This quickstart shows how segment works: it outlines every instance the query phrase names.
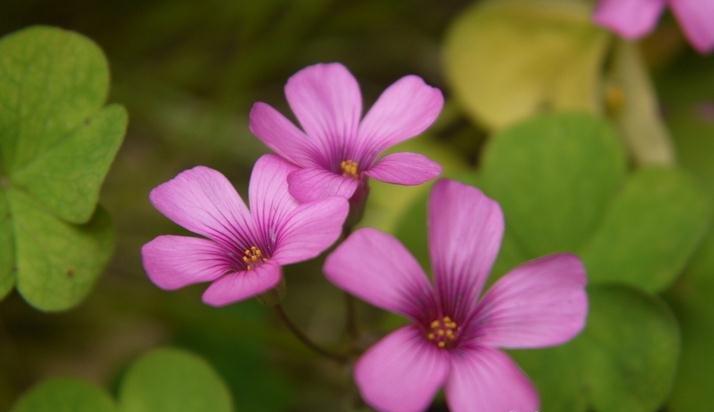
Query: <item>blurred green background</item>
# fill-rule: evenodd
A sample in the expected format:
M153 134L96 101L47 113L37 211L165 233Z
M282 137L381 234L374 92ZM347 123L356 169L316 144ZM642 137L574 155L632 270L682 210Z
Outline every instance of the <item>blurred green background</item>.
M4 0L0 14L0 36L37 23L75 30L94 40L105 52L113 74L110 101L124 104L130 115L128 134L103 187L102 204L110 212L117 230L117 248L110 266L83 304L63 313L42 313L29 306L15 291L0 303L0 410L7 410L22 392L44 378L55 376L79 377L115 390L127 364L153 347L169 345L187 349L207 359L227 383L238 411L341 411L364 410L351 383L351 370L315 357L282 328L270 309L253 300L218 310L200 304L201 285L169 294L153 286L144 275L139 254L141 245L160 233L179 233L179 229L153 209L147 200L150 189L184 169L201 163L222 171L244 192L252 163L267 149L247 130L247 115L252 102L265 101L289 113L281 90L286 79L298 69L315 62L342 61L360 81L366 108L392 81L413 72L444 91L448 103L438 123L425 135L405 146L442 162L448 175L481 185L515 211L528 200L510 199L498 167L519 168L519 161L498 160L497 147L489 147L491 164L482 162L485 142L504 128L540 112L585 111L609 118L622 144L612 166L592 148L584 151L582 163L594 164L569 189L590 185L619 166L628 172L650 162L687 170L710 197L714 175L714 61L690 51L669 15L657 31L636 50L591 25L579 10L592 2L577 0L560 0L570 5L550 11L540 4L548 0L515 2L514 11L480 14L479 1L302 0L222 1L84 1ZM664 286L641 287L668 312L671 305L678 317L672 333L695 346L694 356L679 351L679 342L663 356L677 365L663 369L674 376L656 384L655 402L619 401L588 382L567 390L588 392L570 410L625 411L594 398L635 403L632 410L708 411L711 403L702 371L714 366L711 350L714 319L707 291L714 293L713 243L706 219L693 219L681 231L674 267L666 267ZM287 268L287 310L313 338L335 348L345 347L343 295L323 280L320 260ZM398 188L374 184L365 224L395 231L415 250L419 250L420 211L425 188ZM359 345L367 345L399 322L359 303L359 320L365 332ZM687 196L664 196L656 200L688 214ZM623 380L639 380L641 375L643 365L626 365ZM568 248L567 242L552 246L546 238L530 251ZM539 385L552 386L534 365L527 368ZM683 367L687 378L670 397L670 386ZM610 204L605 195L592 209L598 217ZM675 218L664 237L676 237L680 221ZM537 220L543 202L522 212ZM557 390L541 390L545 405ZM565 144L551 143L569 153L581 153ZM502 258L498 271L510 267L509 257ZM512 258L514 263L531 257L527 252ZM602 301L621 299L610 290ZM552 225L568 227L571 223L554 219ZM447 410L439 399L432 410ZM609 283L619 274L602 274ZM593 373L606 379L609 371ZM472 171L484 166L483 176ZM632 207L650 208L646 202Z

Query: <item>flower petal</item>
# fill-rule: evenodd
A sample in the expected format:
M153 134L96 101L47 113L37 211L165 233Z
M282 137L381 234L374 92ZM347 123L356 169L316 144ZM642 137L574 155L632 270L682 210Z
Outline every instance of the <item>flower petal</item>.
M237 234L251 230L252 224L252 218L245 204L229 181L219 172L203 166L198 166L182 172L172 179L154 188L150 194L150 200L159 211L176 223L193 232L218 241L229 241L235 238Z
M400 79L386 89L369 111L361 123L359 129L359 140L364 150L373 150L378 152L418 135L428 128L436 120L442 109L444 100L440 90L426 84L419 76L409 75Z
M364 228L355 232L346 240L327 258L323 270L329 280L340 288L378 307L408 316L415 320L431 321L429 312L434 306L433 290L426 275L416 260L397 239L390 235L371 228Z
M351 198L359 185L359 181L353 178L342 176L332 172L320 169L302 169L291 173L288 177L289 189L291 194L300 202L310 202L336 196L347 199Z
M442 169L439 164L420 154L405 152L387 155L383 158L374 166L365 173L368 176L378 180L390 183L406 185L418 185L430 180L440 175Z
M428 217L430 256L435 275L437 288L445 314L461 319L466 318L476 306L478 297L485 282L500 248L504 227L504 220L500 206L477 189L451 180L441 180L435 184L430 196Z
M321 154L314 142L290 121L268 104L258 102L252 106L249 116L249 126L252 133L277 154L293 163L302 167L316 167Z
M447 351L438 349L427 341L417 328L409 326L397 330L386 337L372 347L360 358L355 367L355 379L364 401L376 410L387 412L420 412L426 410L437 392L444 383L449 371L449 356Z
M204 293L202 298L204 303L213 306L220 307L250 298L263 293L277 286L282 277L282 271L280 266L276 264L268 262L248 271L237 272L226 275L213 282Z
M450 412L494 411L513 412L537 412L539 408L538 394L530 381L515 363L505 354L497 350L484 347L469 348L456 352L452 355L451 372L448 379L445 391Z
M343 225L349 210L348 201L343 198L333 197L325 200L303 204L290 215L282 226L278 235L276 250L272 258L283 265L306 260L316 257L336 241L341 234Z
M289 192L287 179L289 174L298 169L293 165L274 155L267 154L260 157L255 164L252 172L249 187L250 207L252 215L264 236L267 236L268 243L272 244L279 227L283 225L289 215L298 207L298 203Z
M535 348L561 344L571 339L581 331L585 324L588 308L587 296L585 290L587 281L584 266L578 257L568 254L557 254L533 260L519 266L497 281L481 302L474 320L476 327L474 341L482 345L509 348Z
M358 83L354 77L345 66L337 63L311 65L291 76L285 87L285 93L289 104L307 134L319 140L323 148L329 151L334 150L341 151L345 143L356 137L362 110L362 98ZM333 152L335 156L344 154Z
M177 289L191 284L212 281L228 272L229 268L224 252L215 242L205 239L182 236L165 235L157 237L143 246L141 250L143 265L151 281L162 289L171 290Z
M700 53L705 54L710 53L714 51L714 2L710 0L671 0L670 4L674 14L676 15L682 28L690 42Z
M595 13L594 18L597 23L614 31L624 38L632 39L640 38L650 32L654 27L665 5L665 0L601 0Z

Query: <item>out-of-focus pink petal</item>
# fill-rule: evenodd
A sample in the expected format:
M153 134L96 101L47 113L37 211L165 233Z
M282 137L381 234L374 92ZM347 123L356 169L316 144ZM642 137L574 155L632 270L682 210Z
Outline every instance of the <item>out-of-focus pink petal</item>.
M571 339L581 331L585 324L588 308L588 303L585 288L587 280L584 266L578 257L568 254L557 254L530 261L516 268L499 280L491 289L480 304L474 322L476 328L473 341L481 345L509 348L535 348L561 344Z
M478 297L500 248L504 227L504 220L500 206L477 189L451 180L441 180L434 185L430 196L428 220L430 254L436 280L437 289L446 315L462 319L466 318L476 306Z
M614 31L624 38L631 39L639 38L650 32L654 27L665 5L665 0L601 0L595 13L594 18L597 23Z
M364 228L355 232L346 240L327 258L323 270L329 280L340 288L378 307L408 316L415 320L431 321L433 319L421 319L429 316L429 312L434 306L434 297L432 287L419 264L397 239L390 235L371 228Z
M289 105L308 135L319 140L323 149L338 148L343 146L337 142L344 142L356 138L362 109L362 98L358 83L346 67L338 63L328 64L316 64L305 68L290 77L285 87L285 92Z
M247 299L263 293L277 286L282 277L281 267L273 263L269 262L247 271L237 272L226 275L213 282L204 293L202 298L204 303L215 307L223 306Z
M670 0L670 5L689 41L700 53L705 54L710 53L714 51L714 1L710 0Z
M276 248L273 259L283 265L310 259L316 257L336 241L341 234L343 225L349 210L348 200L342 198L334 197L319 201L303 204L291 214L279 229Z
M440 165L421 154L404 152L387 155L383 158L373 167L365 172L366 175L375 179L385 182L406 185L418 185L435 178L441 174L442 169Z
M311 202L337 196L348 199L353 195L359 185L359 181L353 178L342 176L332 172L320 169L302 169L291 173L288 177L289 189L291 194L300 202Z
M439 89L427 85L419 76L409 75L400 79L385 90L360 124L359 131L360 144L364 150L373 150L378 152L420 134L434 122L442 110L443 104L443 96Z
M151 281L162 289L171 290L177 289L191 284L212 281L228 272L229 266L224 252L217 244L210 240L191 237L166 235L157 237L143 246L141 250L143 265Z
M157 209L171 220L189 230L212 239L233 239L236 233L249 230L252 226L252 220L249 212L245 204L229 181L219 172L203 166L198 166L182 172L172 179L154 188L150 194L150 200Z
M249 125L251 132L255 135L272 150L282 157L302 167L317 167L316 159L321 156L320 151L315 145L315 143L291 122L271 106L261 102L253 104L249 117Z
M447 403L451 412L491 411L496 412L537 412L539 408L538 394L530 381L515 363L505 354L497 350L484 347L476 347L462 349L453 353L451 360L451 371L447 381L446 390Z
M292 212L298 207L298 203L289 192L287 179L289 174L298 169L293 165L274 155L267 154L258 159L253 168L249 186L250 210L262 233L269 236L278 229Z
M444 383L449 371L449 356L447 351L441 350L427 341L419 330L411 325L395 331L370 348L360 359L355 366L355 380L365 402L376 410L384 412L420 412L427 409L436 393ZM482 409L487 412L492 409Z

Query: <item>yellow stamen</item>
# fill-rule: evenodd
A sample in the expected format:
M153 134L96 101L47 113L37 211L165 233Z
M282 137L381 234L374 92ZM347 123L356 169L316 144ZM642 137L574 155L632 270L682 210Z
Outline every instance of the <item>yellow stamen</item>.
M359 166L357 161L351 160L344 160L340 162L340 168L342 172L343 176L348 177L355 178L359 178Z
M429 341L433 341L437 347L442 349L446 348L454 342L458 338L459 327L457 323L452 320L449 316L444 316L443 318L432 321L429 325L430 330L427 332L426 336Z
M246 264L246 269L251 270L255 268L259 264L267 261L268 259L263 256L263 252L256 246L251 246L250 248L246 249L243 253L242 261Z

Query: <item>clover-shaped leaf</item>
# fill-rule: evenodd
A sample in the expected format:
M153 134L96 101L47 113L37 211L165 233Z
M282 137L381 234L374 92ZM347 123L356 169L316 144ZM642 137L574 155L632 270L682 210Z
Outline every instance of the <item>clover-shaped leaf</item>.
M226 385L210 365L201 358L181 350L165 348L155 350L145 355L131 365L121 383L117 403L103 390L85 382L67 379L54 379L41 383L30 390L16 402L12 412L179 412L231 412L233 409L231 396Z
M543 411L568 412L602 411L613 412L653 412L667 399L677 364L679 341L676 321L667 306L659 299L630 287L611 285L589 287L590 312L586 329L573 341L563 346L550 349L514 352L514 356L539 389Z
M694 179L678 168L642 168L626 178L624 171L624 159L617 139L604 121L584 114L562 114L541 116L522 123L501 133L491 141L485 152L480 174L481 187L500 202L504 210L508 226L524 257L529 259L548 253L567 251L579 253L585 261L591 283L619 282L654 292L665 290L681 272L705 233L710 211L708 198Z
M505 131L492 139L483 154L480 186L499 201L505 212L508 226L528 258L535 257L555 251L573 251L581 247L600 222L603 211L619 188L625 175L625 159L619 143L607 124L585 115L542 116Z
M447 34L444 59L447 77L457 98L472 117L489 128L498 129L545 109L567 109L597 112L601 110L600 97L600 69L605 58L609 39L608 34L591 23L591 9L588 5L568 0L492 0L485 2L478 2L459 16Z
M585 261L591 286L592 309L587 334L575 342L598 340L604 345L572 343L563 348L528 353L530 367L549 368L547 373L534 372L534 378L550 404L543 410L572 411L594 409L598 411L625 410L617 402L635 411L653 411L663 400L673 378L678 351L678 330L663 306L646 292L661 292L673 282L690 260L706 230L711 211L708 198L694 179L682 170L662 167L640 169L628 176L623 152L618 139L603 120L584 114L561 114L536 117L506 130L490 140L484 152L479 172L457 178L480 188L500 202L506 218L506 233L494 273L500 274L526 260L550 253L567 251L579 254ZM424 254L426 247L425 198L420 198L402 218L396 233L407 245ZM586 365L603 383L598 386L582 379L561 378L591 373L574 365ZM658 342L637 338L656 333ZM619 323L616 316L620 312L632 312ZM607 386L607 382L623 384L621 391ZM646 345L659 345L657 351L650 353ZM608 344L615 336L624 344ZM650 393L648 388L655 388L659 394Z
M582 252L592 282L626 282L651 291L662 291L680 274L705 233L708 219L708 202L699 185L692 177L676 169L648 168L634 173L612 203L599 228Z
M109 73L105 57L95 44L79 34L50 27L32 27L0 38L0 298L8 293L14 284L29 303L43 310L62 310L77 304L87 293L110 257L113 243L112 229L106 213L96 208L102 183L123 139L128 117L122 107L114 105L104 107L109 85Z

